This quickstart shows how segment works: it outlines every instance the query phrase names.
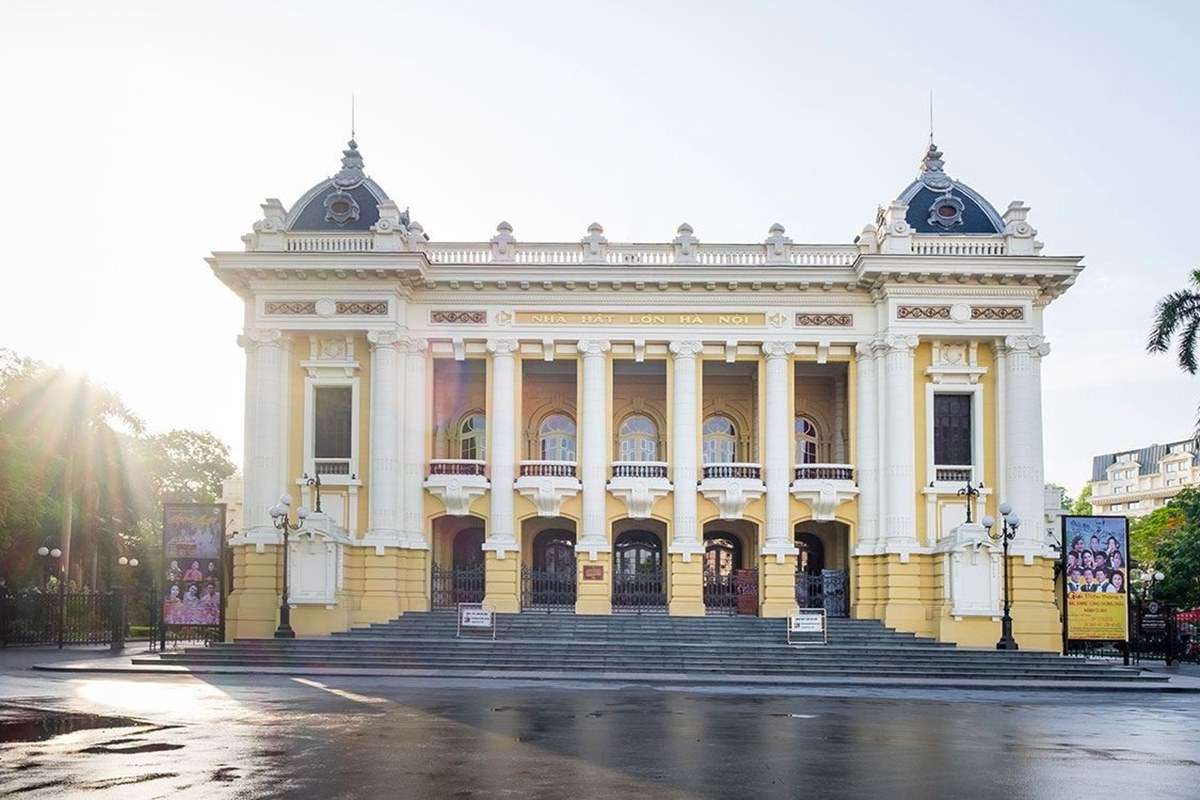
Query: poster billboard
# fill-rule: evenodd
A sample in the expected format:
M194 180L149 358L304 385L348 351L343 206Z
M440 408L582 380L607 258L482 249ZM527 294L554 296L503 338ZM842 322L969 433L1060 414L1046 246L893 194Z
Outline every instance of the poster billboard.
M165 625L185 626L219 626L221 622L224 581L223 549L225 525L225 506L221 504L166 504L164 508L163 533L163 575L162 618Z
M1066 636L1067 640L1128 641L1128 521L1125 517L1083 516L1063 516L1063 569L1065 594Z

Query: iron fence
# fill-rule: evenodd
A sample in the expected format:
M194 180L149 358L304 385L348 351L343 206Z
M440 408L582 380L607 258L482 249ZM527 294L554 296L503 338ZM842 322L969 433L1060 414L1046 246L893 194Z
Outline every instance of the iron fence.
M848 573L844 570L822 570L820 574L812 574L797 571L795 592L798 605L802 608L824 608L829 617L848 617L848 595L847 591Z
M522 565L521 575L522 579L522 608L530 610L559 611L574 611L577 597L576 575L574 570L564 571L532 570Z
M738 587L735 575L731 573L723 575L707 569L704 574L703 594L706 613L716 615L725 614L732 615L738 613Z
M483 601L485 593L485 574L483 565L466 567L446 568L435 563L432 568L432 603L434 608L457 608L458 603L478 603Z
M638 613L650 611L660 611L666 609L666 596L663 569L659 567L655 569L645 569L630 573L614 573L612 592L612 604L614 612L627 612Z

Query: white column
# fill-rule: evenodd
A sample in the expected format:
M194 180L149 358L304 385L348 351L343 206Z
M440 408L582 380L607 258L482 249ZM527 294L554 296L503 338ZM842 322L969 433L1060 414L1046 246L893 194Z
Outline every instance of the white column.
M368 539L398 544L401 537L401 442L400 421L403 417L400 392L401 341L395 331L369 331L367 337L371 352L371 368L369 446L370 457L369 474L369 518Z
M790 483L793 468L793 423L790 417L788 400L791 387L789 376L795 345L790 342L767 342L762 345L762 351L766 357L766 375L765 388L766 398L764 449L764 463L766 494L766 525L763 555L774 555L782 561L782 556L797 553L789 523Z
M916 500L915 470L914 375L914 360L913 351L919 341L916 336L888 335L884 341L886 352L884 359L886 394L886 411L884 467L884 489L886 496L886 514L882 531L888 552L906 551L917 546L915 523Z
M490 494L489 527L484 549L496 551L499 558L503 558L506 551L518 549L515 533L513 494L516 463L515 367L518 342L514 339L495 339L487 341L487 348L491 356L491 397L488 405L486 426L488 439L487 457L490 468L491 485Z
M999 499L1009 502L1022 521L1015 542L1016 550L1043 551L1044 477L1041 394L1041 359L1049 353L1049 345L1042 336L1027 335L1006 337L1006 386L1005 455L1007 496Z
M858 532L856 552L860 554L873 554L877 545L879 530L879 436L876 365L871 342L861 342L856 347L856 426L857 454L855 467L859 491L858 502Z
M674 503L673 534L669 552L682 554L689 561L692 554L703 553L697 522L697 438L699 434L697 398L697 357L704 347L700 341L674 341L668 346L673 356L672 415L671 427L672 445L672 467Z
M238 339L247 356L247 388L246 395L248 420L244 460L244 483L243 534L253 541L268 543L276 541L279 536L267 511L289 487L279 482L286 465L286 444L281 434L287 394L286 382L282 379L285 365L286 343L280 329L251 329Z
M579 428L582 434L582 449L580 469L582 489L582 526L577 548L589 552L607 551L609 546L605 528L606 485L608 466L608 433L609 426L607 407L608 365L607 353L611 343L601 340L579 341L577 346L582 358L582 404L579 422Z
M402 342L406 351L405 366L403 447L404 457L404 472L402 480L402 504L403 534L409 547L426 548L428 539L424 529L424 484L426 469L427 415L426 410L428 340L409 337Z
M847 463L846 413L847 403L845 379L840 375L834 378L833 428L833 438L831 450L831 460L835 463Z

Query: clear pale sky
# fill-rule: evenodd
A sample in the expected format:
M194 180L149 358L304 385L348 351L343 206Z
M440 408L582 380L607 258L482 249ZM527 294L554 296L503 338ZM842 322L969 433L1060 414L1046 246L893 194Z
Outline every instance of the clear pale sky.
M234 340L241 324L241 302L212 276L202 258L213 249L239 249L266 196L291 202L335 169L348 132L350 93L358 96L358 138L369 173L437 239L486 240L502 218L513 223L518 239L577 240L596 219L612 240L665 240L686 219L702 241L761 241L776 220L797 240L847 242L913 178L927 138L929 89L935 92L935 132L948 169L1003 209L1013 198L1027 201L1047 254L1085 254L1088 270L1048 311L1044 401L1047 478L1079 490L1095 453L1181 438L1191 432L1200 386L1166 358L1142 354L1154 302L1197 266L1194 199L1200 182L1200 50L1196 46L1200 4L956 3L899 6L876 3L224 3L6 2L0 8L0 140L8 187L0 193L3 281L0 346L82 371L117 390L157 431L179 426L212 430L230 443L241 460L243 357Z

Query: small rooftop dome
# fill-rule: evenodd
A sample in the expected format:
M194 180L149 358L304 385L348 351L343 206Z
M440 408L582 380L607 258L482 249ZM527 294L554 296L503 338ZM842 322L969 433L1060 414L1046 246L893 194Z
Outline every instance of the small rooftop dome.
M353 137L343 152L342 167L335 175L319 183L303 195L289 211L286 222L286 231L368 231L379 219L378 204L389 199L382 188L363 172L363 158ZM401 223L407 226L409 217L407 211L401 213Z
M921 164L921 175L898 196L897 201L908 206L906 221L915 233L998 234L1004 230L1002 219L993 206L982 196L966 185L949 177L944 171L943 153L931 142Z

